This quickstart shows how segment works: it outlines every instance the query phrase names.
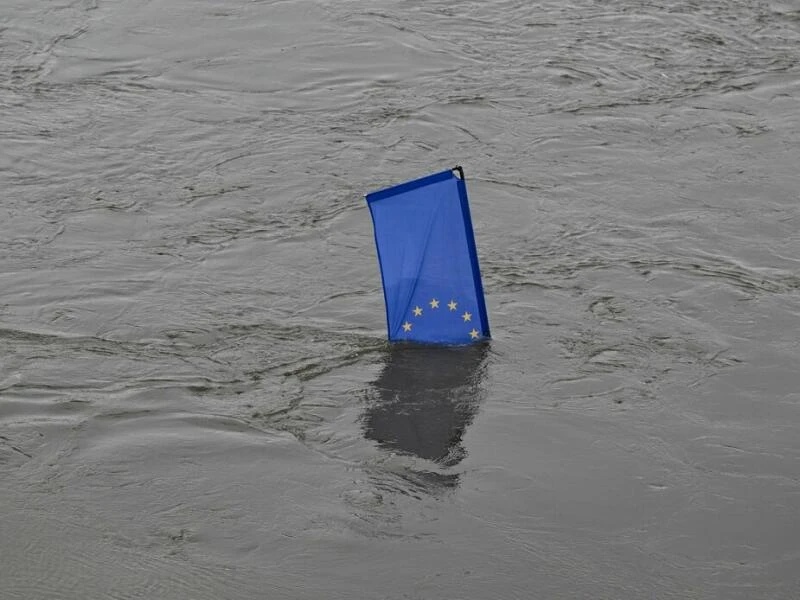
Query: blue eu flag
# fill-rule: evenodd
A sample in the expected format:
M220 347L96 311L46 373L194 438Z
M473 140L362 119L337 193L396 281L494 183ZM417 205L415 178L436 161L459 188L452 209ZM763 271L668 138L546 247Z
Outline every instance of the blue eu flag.
M488 338L490 334L463 172L459 167L366 195L372 217L385 299L389 340L445 344L464 344Z

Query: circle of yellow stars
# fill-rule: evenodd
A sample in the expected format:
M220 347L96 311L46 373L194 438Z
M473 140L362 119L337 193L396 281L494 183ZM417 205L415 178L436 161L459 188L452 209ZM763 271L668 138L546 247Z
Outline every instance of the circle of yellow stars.
M428 304L432 310L438 309L440 305L440 300L436 298L432 298ZM465 323L472 321L472 313L465 310L461 317ZM424 311L423 308L417 305L412 311L415 317L421 317ZM451 299L447 306L452 313L458 309L458 303ZM413 324L407 320L402 325L404 332L409 332L413 329ZM480 335L478 330L474 328L469 332L471 339L477 339Z

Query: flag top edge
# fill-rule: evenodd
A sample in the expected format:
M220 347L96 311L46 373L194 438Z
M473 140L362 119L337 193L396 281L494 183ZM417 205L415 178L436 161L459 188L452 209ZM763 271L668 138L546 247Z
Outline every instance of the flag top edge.
M376 191L366 195L367 202L370 203L389 197L400 194L409 192L421 187L449 179L459 179L450 168L448 170L426 176L413 180Z

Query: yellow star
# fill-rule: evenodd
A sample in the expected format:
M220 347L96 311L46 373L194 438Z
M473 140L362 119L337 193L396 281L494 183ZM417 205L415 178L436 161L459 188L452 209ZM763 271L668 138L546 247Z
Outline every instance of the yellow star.
M419 306L416 306L413 311L414 315L414 316L418 317L422 315L423 311Z
M476 339L479 337L479 333L477 330L473 328L470 332L470 335L472 339Z
M435 298L433 298L429 304L430 304L431 308L435 309L439 307L439 300Z
M405 322L404 322L402 326L404 331L406 332L410 332L412 328L412 324L407 321Z
M451 300L448 305L450 311L452 311L456 310L457 306L457 303L453 300Z
M471 313L467 312L465 312L462 316L462 317L464 320L464 322L471 321Z

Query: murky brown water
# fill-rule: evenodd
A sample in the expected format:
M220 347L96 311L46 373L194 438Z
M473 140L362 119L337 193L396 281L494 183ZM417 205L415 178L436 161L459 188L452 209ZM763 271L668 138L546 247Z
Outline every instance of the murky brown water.
M798 175L800 152L800 6L791 1L637 0L547 2L143 0L5 0L0 7L0 587L2 599L185 598L553 599L794 599L800 597L800 253ZM487 347L410 352L386 347L379 275L364 192L456 165L466 170L494 341Z

